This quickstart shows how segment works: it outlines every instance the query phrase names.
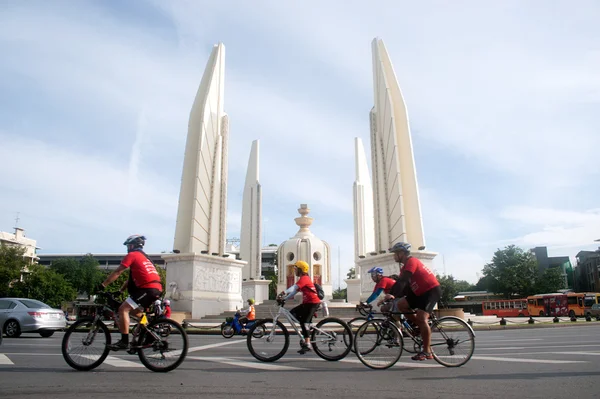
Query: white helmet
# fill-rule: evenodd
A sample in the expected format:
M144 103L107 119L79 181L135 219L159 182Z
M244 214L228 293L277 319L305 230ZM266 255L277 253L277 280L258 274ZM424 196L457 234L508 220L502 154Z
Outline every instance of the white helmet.
M164 305L169 306L170 306L170 301L169 299L165 299L163 302Z

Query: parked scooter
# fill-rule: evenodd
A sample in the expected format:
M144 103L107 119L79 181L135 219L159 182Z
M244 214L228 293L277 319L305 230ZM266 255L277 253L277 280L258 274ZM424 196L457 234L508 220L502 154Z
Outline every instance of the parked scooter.
M246 332L242 330L248 330L255 324L255 320L250 321L244 324L240 323L240 313L241 312L237 311L234 317L230 317L226 318L226 321L222 323L221 328L221 333L224 338L230 338L237 334L246 335ZM257 328L254 333L253 336L257 338L261 337L265 334L266 330L263 324L261 328Z

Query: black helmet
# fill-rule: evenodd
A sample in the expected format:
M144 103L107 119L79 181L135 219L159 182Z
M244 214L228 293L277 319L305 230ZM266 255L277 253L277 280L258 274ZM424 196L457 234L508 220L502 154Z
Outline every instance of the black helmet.
M408 254L410 253L411 245L412 244L401 242L397 242L399 243L394 244L392 248L389 249L389 252L396 252L403 251L407 253Z
M132 235L127 238L123 244L127 246L132 245L136 248L138 247L142 248L145 244L146 237L142 235Z

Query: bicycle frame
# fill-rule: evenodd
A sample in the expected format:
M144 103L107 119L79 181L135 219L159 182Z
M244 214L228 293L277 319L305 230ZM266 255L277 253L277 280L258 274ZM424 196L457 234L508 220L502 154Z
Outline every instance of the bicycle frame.
M298 336L303 342L305 338L302 334L301 327L299 327L300 323L289 310L284 308L283 303L282 305L278 305L279 307L278 313L273 317L273 327L269 335L271 338L275 331L275 327L278 321L282 318L287 319L289 323L295 331ZM304 324L308 325L307 327L307 332L317 331L321 333L326 335L330 339L336 339L330 333L326 332L315 326L314 327L312 322Z

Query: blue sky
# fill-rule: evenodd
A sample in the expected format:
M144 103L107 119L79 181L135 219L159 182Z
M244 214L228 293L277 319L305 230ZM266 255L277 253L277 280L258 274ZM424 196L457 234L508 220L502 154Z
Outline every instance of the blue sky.
M42 253L87 252L124 252L123 238L135 232L148 235L148 252L171 250L189 112L213 44L221 41L226 45L225 109L230 118L228 237L239 237L243 187L251 142L260 138L265 242L278 244L297 233L294 220L300 203L308 203L314 220L312 231L332 246L333 275L338 275L338 246L343 277L353 262L352 186L354 179L354 137L361 137L369 154L369 112L373 104L371 39L382 37L391 57L409 112L428 250L437 252L436 271L474 282L497 248L513 243L524 248L548 245L550 255L575 255L580 249L595 249L594 239L600 238L599 174L600 122L600 6L594 2L518 1L488 2L307 1L300 3L273 1L204 2L200 1L144 2L2 2L0 12L0 230L12 231L17 211L28 236L37 240Z

